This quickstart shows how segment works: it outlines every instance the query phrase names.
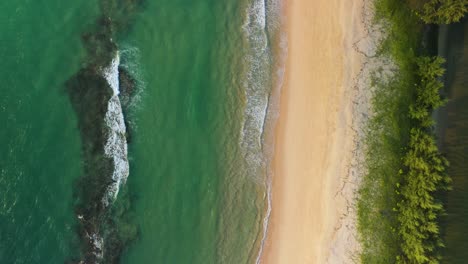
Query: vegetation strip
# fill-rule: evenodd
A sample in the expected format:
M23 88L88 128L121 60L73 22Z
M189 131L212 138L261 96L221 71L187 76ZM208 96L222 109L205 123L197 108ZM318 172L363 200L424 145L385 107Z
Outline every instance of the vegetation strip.
M443 85L438 79L445 72L442 67L443 59L439 57L422 57L417 60L417 74L420 81L416 86L416 95L414 101L409 107L409 115L412 122L409 145L403 160L403 168L399 172L402 177L402 181L396 185L399 201L396 207L398 223L397 229L400 240L401 253L397 258L397 263L437 263L441 259L440 248L444 246L441 240L438 221L443 211L442 203L436 199L437 192L448 190L450 179L445 173L449 162L439 153L431 128L435 124L430 112L443 105L445 101L441 99L439 92Z
M383 27L386 38L381 45L378 56L383 59L391 58L399 69L390 83L377 79L379 69L375 69L373 84L375 89L372 102L373 113L368 125L366 137L366 163L367 171L362 180L358 195L357 207L358 215L358 229L362 248L360 258L362 263L437 263L441 260L440 250L443 246L440 236L439 220L443 212L443 205L437 198L440 193L449 189L450 178L446 174L448 163L438 150L432 130L435 121L431 118L432 111L444 104L438 92L443 86L439 79L444 72L442 58L426 56L424 48L429 43L423 43L423 32L429 28L421 23L450 23L460 20L466 12L468 4L466 0L440 1L408 1L406 4L396 0L375 0L375 22Z

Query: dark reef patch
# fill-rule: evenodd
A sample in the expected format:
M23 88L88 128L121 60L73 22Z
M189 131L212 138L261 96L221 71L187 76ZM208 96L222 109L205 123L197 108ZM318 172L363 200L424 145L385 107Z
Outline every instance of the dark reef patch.
M75 182L74 191L74 209L78 220L77 231L80 242L79 256L71 256L67 263L119 263L122 253L130 242L136 238L137 229L131 220L131 207L130 196L127 189L120 190L119 199L108 204L104 203L109 188L116 184L113 173L117 170L115 158L106 153L105 148L113 132L106 120L109 107L109 102L115 94L104 73L118 54L117 35L121 36L128 31L142 5L142 0L101 0L100 5L102 14L91 29L82 35L82 42L87 54L82 64L83 68L68 80L65 85L69 99L77 117L81 140L83 175ZM137 86L134 78L123 67L119 67L119 98L123 114L126 117ZM126 129L127 144L130 139L127 118L124 118Z
M119 88L120 92L119 97L122 107L124 117L128 117L130 111L132 100L136 96L137 83L135 79L131 75L124 67L119 66L118 70L119 74ZM132 132L130 123L128 118L124 118L125 125L127 129L126 135L127 143L131 143L132 137Z
M119 96L122 106L125 110L129 110L131 100L135 95L137 86L136 81L127 70L123 67L119 67L118 69L119 73L119 84L120 92Z
M78 117L78 126L81 137L84 175L77 181L74 192L76 202L75 207L75 212L79 220L79 235L81 243L81 250L85 263L97 263L98 258L102 253L102 249L96 248L92 235L100 236L102 222L104 222L106 217L106 209L102 201L108 185L112 182L113 160L105 155L104 151L104 147L107 137L108 129L104 122L104 118L108 109L108 102L112 95L112 90L104 77L98 72L92 69L87 68L82 70L68 81L66 85L69 96L73 107Z
M86 65L91 68L95 70L107 66L111 62L114 57L117 50L117 44L113 40L113 26L111 18L103 16L98 19L93 32L88 32L82 35L82 41L87 53Z

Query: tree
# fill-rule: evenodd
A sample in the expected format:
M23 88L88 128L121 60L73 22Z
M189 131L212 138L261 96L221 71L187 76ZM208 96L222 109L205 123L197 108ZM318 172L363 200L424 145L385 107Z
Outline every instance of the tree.
M468 10L468 0L431 0L422 6L422 11L417 13L422 19L425 23L448 24L460 21Z
M416 98L410 106L409 113L410 118L417 120L422 127L429 127L433 126L434 122L431 116L431 111L445 104L446 100L442 99L439 93L443 87L443 83L438 79L443 75L445 71L442 65L445 61L442 57L422 57L417 59L416 62L418 69L417 74L420 80L416 85Z
M400 172L403 176L402 182L397 185L399 197L399 201L396 206L397 218L399 225L396 229L400 238L400 253L395 262L399 264L436 264L440 262L441 257L439 253L443 246L438 221L440 216L443 212L443 206L436 198L436 193L442 190L448 190L451 179L446 173L448 162L440 153L430 127L433 123L430 112L446 103L440 96L439 92L443 85L439 79L444 73L442 66L444 60L439 57L421 57L416 60L418 81L415 85L415 93L414 102L410 105L409 116L414 122L410 131L410 139L406 153L402 160L402 168Z

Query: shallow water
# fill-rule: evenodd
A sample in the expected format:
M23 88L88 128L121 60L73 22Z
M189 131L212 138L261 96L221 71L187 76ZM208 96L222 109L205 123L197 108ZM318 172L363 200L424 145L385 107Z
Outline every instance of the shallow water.
M123 263L233 263L254 262L262 235L262 222L266 200L266 165L262 148L262 136L271 86L270 77L272 67L266 34L265 7L263 1L206 1L161 1L149 3L134 31L125 41L125 45L136 48L140 57L139 63L144 86L139 107L135 112L135 141L130 145L131 171L128 188L135 193L135 212L140 230L140 239L130 247Z

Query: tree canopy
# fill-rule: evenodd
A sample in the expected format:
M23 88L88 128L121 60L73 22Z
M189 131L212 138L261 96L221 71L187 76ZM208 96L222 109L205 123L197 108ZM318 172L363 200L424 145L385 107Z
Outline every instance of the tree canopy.
M441 98L439 91L444 85L437 79L445 73L442 67L444 60L439 57L422 57L417 60L419 83L416 84L414 103L410 107L409 116L414 123L410 133L410 141L403 160L403 169L399 172L403 173L403 182L397 185L397 191L401 197L396 209L399 226L397 231L401 241L401 254L397 258L397 263L406 264L432 264L439 263L440 257L438 253L443 244L439 234L439 227L438 223L439 217L443 212L443 207L441 202L437 200L435 196L438 191L449 189L450 179L445 172L449 162L440 154L433 135L430 130L433 123L430 113L435 109L443 105L446 101Z
M418 14L422 19L425 23L448 24L460 21L468 10L468 0L429 0L423 4L421 8L418 10Z

